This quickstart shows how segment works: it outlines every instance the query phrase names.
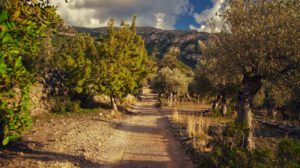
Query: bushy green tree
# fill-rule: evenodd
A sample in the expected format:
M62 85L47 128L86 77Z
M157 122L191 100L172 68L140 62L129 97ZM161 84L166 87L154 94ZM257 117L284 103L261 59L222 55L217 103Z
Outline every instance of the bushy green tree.
M169 100L169 105L172 105L175 97L173 96L181 96L187 93L188 91L188 85L190 81L190 78L189 78L179 70L175 68L173 70L168 67L165 67L158 71L152 82L151 87L157 91L158 91L160 95L162 94L166 94Z
M111 104L115 111L117 111L117 107L115 101L116 96L122 100L128 94L136 94L140 85L140 81L145 77L149 70L147 70L148 60L147 53L145 49L144 42L141 36L137 35L135 28L136 16L134 16L131 27L129 27L123 20L120 28L115 32L114 25L114 21L112 18L108 25L108 36L102 39L98 47L98 51L99 55L92 61L95 63L94 68L100 71L94 74L95 84L95 90L99 93L103 93L110 96L111 100Z

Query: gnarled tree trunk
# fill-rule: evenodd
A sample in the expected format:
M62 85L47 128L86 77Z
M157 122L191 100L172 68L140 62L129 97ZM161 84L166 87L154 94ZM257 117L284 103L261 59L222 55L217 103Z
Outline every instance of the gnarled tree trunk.
M110 96L111 102L111 106L114 111L117 112L118 110L115 100L114 96Z
M235 121L238 122L246 122L247 126L249 130L244 138L244 143L246 147L250 149L255 147L255 145L252 138L253 136L252 116L251 108L252 106L252 101L254 97L254 95L258 92L262 85L260 77L244 77L243 82L243 87L242 91L238 93L237 102L237 109L238 115Z
M225 94L224 93L221 97L221 108L220 112L222 113L222 116L226 116L227 112L227 99Z

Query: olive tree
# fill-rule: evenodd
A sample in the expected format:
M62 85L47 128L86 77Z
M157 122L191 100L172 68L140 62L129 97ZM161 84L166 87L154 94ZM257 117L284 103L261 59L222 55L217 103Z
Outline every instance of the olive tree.
M209 62L205 60L200 60L196 67L196 69L194 73L194 78L190 86L190 91L191 91L201 97L204 97L209 99L213 99L212 101L212 105L211 110L217 109L221 112L223 116L227 115L227 108L229 100L234 99L237 93L237 91L240 87L240 79L238 76L228 75L225 74L221 76L217 74L214 73L214 67L216 66L213 61Z
M245 122L248 130L244 139L245 145L249 148L255 147L252 138L252 114L251 110L253 97L262 88L262 80L269 79L276 80L278 77L287 76L293 71L299 71L300 51L300 21L299 23L300 15L300 0L274 0L270 1L230 0L220 15L223 21L222 32L213 34L211 39L203 49L203 54L209 60L215 62L214 73L220 76L226 75L241 76L242 87L238 93L237 98L237 106L238 116L235 122Z
M190 79L184 74L179 70L177 68L173 69L173 70L168 67L165 67L158 71L157 75L156 75L151 84L152 88L159 92L160 96L163 93L167 95L169 101L169 105L172 105L174 100L176 100L176 97L173 96L179 96L183 95L188 92L188 85L190 81Z

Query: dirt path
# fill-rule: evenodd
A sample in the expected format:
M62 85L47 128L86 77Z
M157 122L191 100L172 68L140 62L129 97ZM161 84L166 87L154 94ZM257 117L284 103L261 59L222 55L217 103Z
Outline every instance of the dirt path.
M113 167L130 168L134 167L149 168L187 168L192 167L191 163L187 161L187 157L184 155L184 151L181 150L178 143L174 141L167 129L167 125L166 118L160 115L155 107L156 101L156 94L151 94L149 89L145 89L142 97L142 101L134 108L135 116L125 121L119 126L115 136L112 137L112 141L107 142L115 145L116 150L110 151L106 158L101 158L114 164L105 166L106 167Z
M184 152L168 131L166 117L159 114L155 107L156 99L156 95L151 93L149 89L145 89L142 97L142 101L133 108L134 116L124 119L106 119L99 113L95 113L84 116L80 115L76 117L58 117L46 122L35 122L30 133L25 135L20 143L10 145L6 150L0 152L0 167L62 167L66 168L71 167L93 167L116 168L187 168L194 167L188 159Z

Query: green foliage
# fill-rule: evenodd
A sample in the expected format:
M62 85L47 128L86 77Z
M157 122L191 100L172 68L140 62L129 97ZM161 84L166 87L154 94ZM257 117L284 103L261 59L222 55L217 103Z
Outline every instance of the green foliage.
M0 121L0 140L4 146L12 139L16 138L24 133L25 129L30 127L31 120L28 114L28 108L30 101L28 93L30 84L34 82L32 75L29 71L26 62L29 58L34 58L39 48L36 38L45 35L42 34L42 30L49 25L57 21L58 17L55 13L55 8L51 7L47 2L33 2L29 6L26 1L16 0L12 0L10 1L2 2L0 9L0 45L1 49L0 54Z
M166 68L163 68L159 71L158 72L156 76L153 80L151 86L152 88L161 93L169 94L171 93L176 94L180 96L185 94L188 90L188 84L190 80L188 77L179 70L177 69L173 69L173 70L168 67L164 67Z
M151 82L151 88L152 88L158 92L159 92L159 97L161 97L163 93L168 98L168 102L167 102L163 99L160 100L160 105L164 106L165 105L173 105L173 102L177 100L176 99L177 97L182 96L188 92L188 85L190 81L190 78L189 78L178 69L177 68L173 69L173 70L168 67L165 67L158 71L158 72Z
M277 160L279 167L292 168L299 168L300 166L300 141L299 139L295 139L295 140L285 138L279 143L278 148L278 160Z
M73 113L78 113L80 110L80 101L71 101L69 97L57 96L52 99L52 103L53 103L51 111L54 113L60 114Z
M254 97L253 102L253 104L255 108L259 108L272 109L276 111L280 111L288 115L289 115L290 119L293 120L298 120L300 119L299 112L299 102L300 104L299 93L299 81L293 81L292 85L288 84L285 82L280 80L276 81L268 80L264 80L263 83L262 88L258 91ZM291 80L296 80L294 79L299 77L295 76L291 75L288 79Z
M100 94L105 94L114 97L119 97L122 101L126 96L128 94L136 94L141 86L142 79L145 78L154 66L153 61L149 62L142 38L135 33L135 16L131 28L123 22L120 29L115 33L113 21L109 25L107 37L96 39L92 38L89 34L79 34L75 33L71 34L66 34L64 31L71 32L67 30L60 31L55 35L48 39L43 41L43 45L51 44L52 49L49 49L50 55L46 54L49 52L42 52L48 56L47 57L48 63L46 66L53 69L57 69L64 72L66 75L62 82L68 88L68 96L73 100L80 100L82 107L90 107L91 102L88 102L93 95ZM46 49L47 49L47 46L42 46ZM61 29L62 26L57 26Z
M214 117L218 117L222 116L222 112L221 114L220 109L216 108L211 111L211 116Z
M205 60L200 60L196 68L194 78L189 87L189 91L193 94L195 94L203 98L213 101L212 111L212 115L215 116L223 115L224 116L229 116L233 114L235 109L235 101L236 97L240 88L241 82L238 76L225 75L221 76L216 75L214 71L214 67L217 66L212 62ZM228 108L227 112L223 109ZM220 106L216 106L217 103ZM230 100L230 104L228 103Z
M61 55L64 60L62 67L65 72L66 72L67 76L68 77L64 80L65 84L69 89L69 94L75 99L77 98L76 95L81 94L89 94L91 91L90 87L91 79L91 60L88 58L94 56L89 52L91 52L88 47L91 45L87 46L87 42L92 39L88 36L82 34L78 34L75 38L71 39L69 42L64 44L64 48L62 48L61 53ZM92 40L91 47L95 47Z
M192 76L193 73L190 67L189 67L182 62L176 58L176 56L165 55L162 59L158 61L158 70L159 70L163 68L167 67L171 69L175 69L175 68L180 70L181 72L182 73L183 73L189 76Z
M248 168L267 167L274 167L274 155L271 150L267 148L259 150L260 149L248 150L245 145L244 137L249 130L245 122L239 123L228 123L224 131L222 136L213 133L213 149L211 155L212 161L219 167L237 167L235 168L242 167Z
M137 94L140 86L140 81L145 78L149 71L148 69L148 58L147 54L142 37L136 34L135 25L136 16L134 16L131 27L127 26L123 20L120 28L115 33L114 26L114 22L113 18L108 25L108 35L104 39L98 40L101 41L97 47L98 49L99 56L92 59L93 65L93 69L99 70L92 74L95 81L95 86L94 90L98 93L104 93L112 97L119 97L122 101L126 96L128 94Z
M260 167L264 168L271 167L278 167L294 168L299 167L300 163L300 139L294 139L296 140L286 138L281 141L278 146L277 154L275 155L271 150L267 148L261 149L247 149L244 142L244 137L249 130L246 123L242 122L243 123L228 123L223 132L221 136L212 131L211 134L213 137L213 149L211 154L211 158L217 167L236 167L255 168Z
M198 95L202 96L200 97L205 97L211 95L211 93L213 89L213 85L212 81L209 76L210 73L209 70L208 66L207 66L205 61L199 61L199 62L196 68L194 78L190 86L190 92L195 93Z
M204 50L204 55L209 55L210 58L216 62L215 71L223 75L229 74L232 75L241 75L250 77L259 76L263 78L268 78L276 76L287 74L289 73L297 67L299 62L299 43L298 39L299 35L297 32L299 26L296 23L299 18L299 14L298 10L300 5L299 0L283 1L284 0L265 1L260 4L250 1L234 0L227 4L230 5L221 14L221 16L224 20L224 26L222 29L221 33L215 33L211 41L208 42L207 50ZM276 63L281 62L281 64Z

